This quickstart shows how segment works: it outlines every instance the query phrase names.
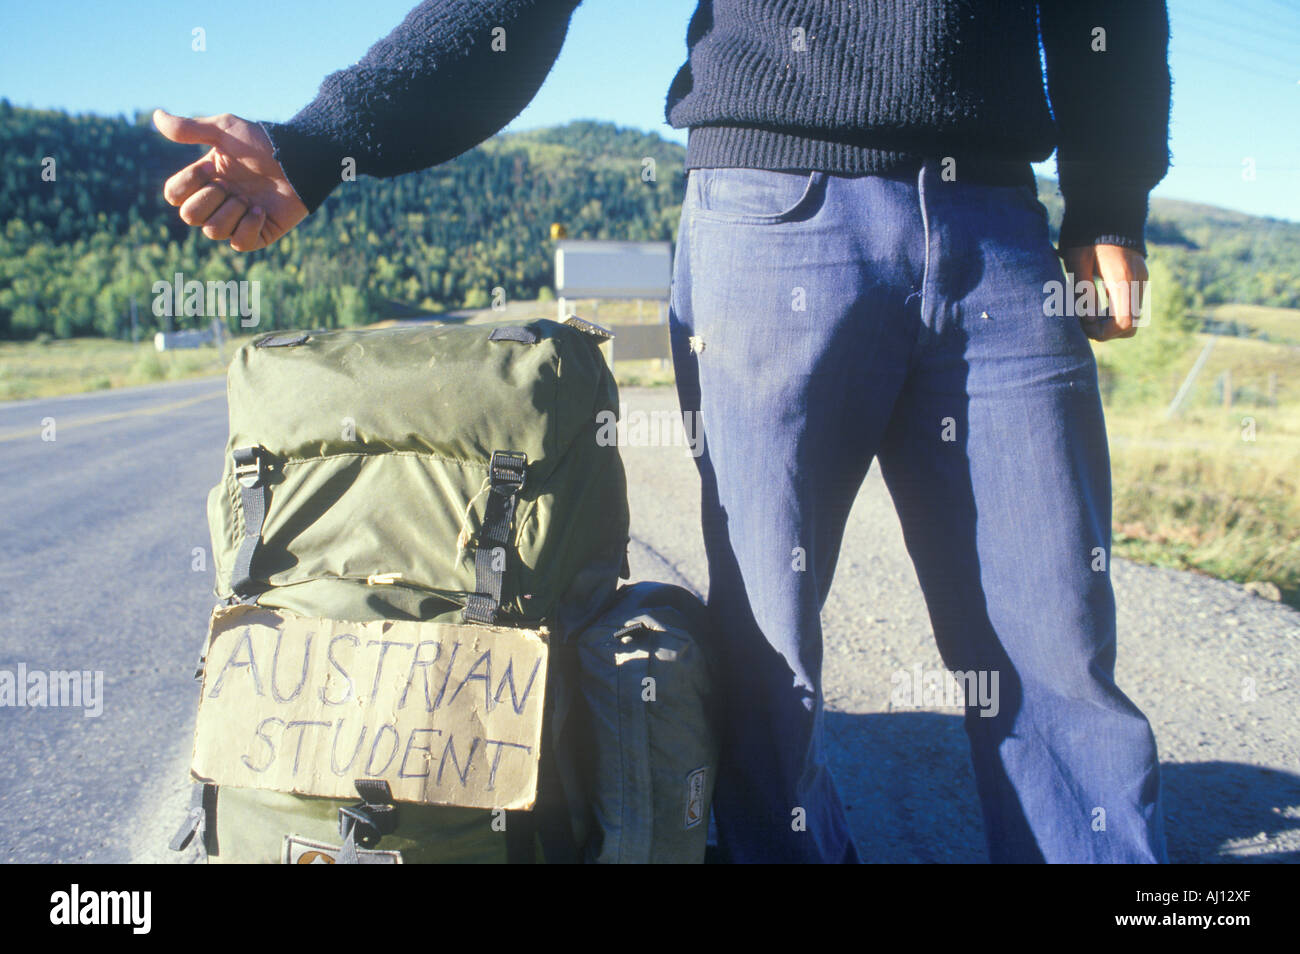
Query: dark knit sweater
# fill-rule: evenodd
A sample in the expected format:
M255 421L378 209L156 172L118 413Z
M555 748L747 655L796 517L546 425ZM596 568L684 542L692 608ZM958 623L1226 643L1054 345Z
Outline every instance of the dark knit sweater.
M1142 249L1148 192L1166 173L1170 84L1167 63L1167 13L1162 0L702 0L686 34L690 57L670 85L666 113L673 127L689 127L687 166L813 169L841 173L897 173L915 169L923 159L953 157L957 179L1024 181L1030 161L1046 160L1055 146L1065 210L1061 246L1103 242ZM326 78L316 99L286 124L264 123L287 177L313 212L339 182L344 156L353 158L358 172L387 177L439 164L483 141L512 120L536 93L559 52L576 0L426 0L356 65Z

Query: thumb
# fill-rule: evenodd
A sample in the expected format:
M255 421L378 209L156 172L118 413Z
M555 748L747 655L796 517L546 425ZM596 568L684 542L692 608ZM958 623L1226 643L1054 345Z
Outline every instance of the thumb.
M187 118L175 116L157 108L153 114L153 121L160 133L173 142L189 144L219 145L224 138L224 132L213 118Z

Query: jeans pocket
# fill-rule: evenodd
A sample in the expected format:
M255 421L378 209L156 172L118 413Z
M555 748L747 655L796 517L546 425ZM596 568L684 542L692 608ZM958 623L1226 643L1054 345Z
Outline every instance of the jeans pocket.
M820 206L824 189L825 173L812 171L786 172L740 168L692 169L695 188L690 193L694 201L693 215L709 220L737 224L772 224L804 220L812 217Z

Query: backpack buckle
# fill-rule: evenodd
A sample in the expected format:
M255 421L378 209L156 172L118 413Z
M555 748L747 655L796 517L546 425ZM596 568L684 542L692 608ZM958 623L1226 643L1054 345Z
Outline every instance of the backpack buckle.
M506 493L518 492L524 487L527 458L525 453L496 450L492 454L489 464L488 473L490 484L494 490L499 487Z
M398 822L398 808L393 802L389 783L381 779L358 779L354 784L363 801L355 805L339 807L340 836L346 840L350 838L363 848L373 848L383 836L395 832Z
M234 474L237 481L244 487L251 488L259 486L262 482L264 474L262 448L257 446L234 449L232 453L234 464Z

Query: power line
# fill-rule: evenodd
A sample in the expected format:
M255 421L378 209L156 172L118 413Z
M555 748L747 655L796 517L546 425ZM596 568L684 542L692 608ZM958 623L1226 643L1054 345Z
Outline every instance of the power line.
M1295 86L1300 79L1300 75L1289 75L1246 65L1226 59L1216 55L1197 51L1188 52L1198 60L1212 62L1225 67L1247 73L1258 78L1274 80L1290 86Z
M1300 6L1291 6L1278 0L1268 0L1275 6L1279 8L1286 13L1295 16L1300 20Z
M1226 50L1220 45L1214 45L1211 53L1204 53L1184 42L1174 52L1179 53L1192 52L1200 60L1214 60L1261 77L1285 82L1289 84L1300 82L1300 66L1293 71L1289 71L1290 65L1247 56L1242 58L1232 56L1234 50ZM1194 37L1192 42L1207 42L1204 38Z
M1245 52L1271 60L1275 64L1285 68L1295 66L1295 60L1280 55L1274 50L1266 49L1254 44L1243 42L1240 37L1229 34L1210 32L1199 26L1182 24L1177 28L1193 35L1223 45L1232 45ZM1177 29L1173 34L1173 39L1177 40ZM1300 43L1300 37L1295 42Z
M1251 26L1243 23L1240 18L1242 14L1256 17L1259 22L1253 23L1254 28L1264 30L1269 33L1274 33L1280 28L1300 32L1300 8L1282 8L1287 16L1294 18L1293 22L1279 21L1276 14L1247 6L1244 0L1236 0L1230 11L1235 18L1226 20L1204 12L1199 8L1188 9L1174 8L1171 12L1171 16L1190 16L1216 23L1223 26L1234 27Z
M1213 46L1216 54L1222 60L1227 59L1222 55L1238 52L1247 54L1248 65L1234 58L1229 60L1235 67L1293 81L1300 78L1300 63L1275 58L1271 53L1242 44L1233 38L1215 34L1209 34L1198 28L1190 27L1173 35L1172 50L1176 52L1185 45L1187 40L1204 42Z
M1264 25L1250 25L1237 21L1227 21L1191 11L1171 18L1171 29L1176 33L1177 29L1188 27L1184 17L1193 24L1203 28L1208 26L1220 31L1227 31L1230 36L1235 33L1234 41L1257 50L1262 49L1249 43L1242 42L1243 38L1253 40L1275 38L1291 43L1300 42L1300 27L1294 30L1274 21ZM1267 50L1267 55L1277 55L1277 50Z

